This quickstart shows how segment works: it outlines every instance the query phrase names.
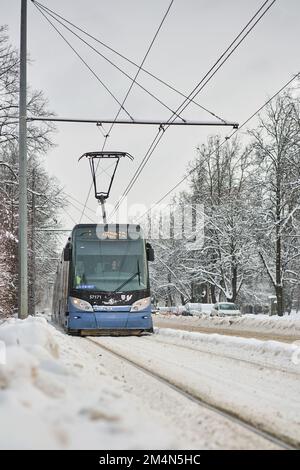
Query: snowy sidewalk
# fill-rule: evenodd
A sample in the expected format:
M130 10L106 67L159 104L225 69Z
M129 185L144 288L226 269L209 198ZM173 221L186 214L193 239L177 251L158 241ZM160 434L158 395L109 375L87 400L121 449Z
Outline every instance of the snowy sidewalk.
M290 316L287 315L283 317L263 315L244 315L237 317L211 317L207 315L195 316L178 316L170 314L154 315L154 325L161 328L169 328L180 329L190 331L196 331L204 333L216 333L247 337L254 337L265 340L272 339L279 341L283 341L292 342L300 339L300 315L295 314Z
M0 326L0 340L6 344L6 364L0 365L0 449L89 448L100 449L111 448L164 448L175 445L171 438L148 418L142 403L132 404L132 396L124 388L117 378L107 376L108 372L85 348L84 340L67 336L59 332L42 318L29 318L24 321L12 319Z

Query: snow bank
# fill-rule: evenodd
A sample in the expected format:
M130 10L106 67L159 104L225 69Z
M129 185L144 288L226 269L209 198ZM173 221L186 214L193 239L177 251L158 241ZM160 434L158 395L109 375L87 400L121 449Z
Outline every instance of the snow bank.
M44 318L30 317L25 320L10 319L0 326L0 342L6 346L6 363L0 366L0 449L79 449L148 448L167 448L172 445L166 433L148 418L146 412L127 392L123 383L116 377L111 377L101 362L100 352L84 339L66 336L47 323Z
M293 373L300 373L300 342L297 341L293 344L288 344L275 341L263 341L250 338L245 338L215 334L207 334L178 330L159 328L155 328L155 332L157 338L162 337L164 342L168 342L172 344L187 346L202 352L213 354L226 358L235 359L249 363Z
M237 317L213 317L207 316L193 317L189 317L170 315L163 315L159 317L163 320L168 319L168 322L179 322L185 325L189 325L197 327L210 328L214 329L219 328L224 330L229 329L232 331L242 331L262 333L270 334L293 337L300 337L300 314L288 315L281 317L277 316L259 315L247 314Z

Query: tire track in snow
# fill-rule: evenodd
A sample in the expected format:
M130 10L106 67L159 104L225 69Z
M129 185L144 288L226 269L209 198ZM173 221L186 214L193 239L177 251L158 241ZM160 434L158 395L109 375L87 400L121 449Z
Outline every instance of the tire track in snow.
M110 353L134 367L171 388L180 394L202 407L215 413L260 437L276 445L278 448L291 450L296 449L298 444L285 436L281 436L272 432L263 429L253 424L240 415L223 407L224 406L210 403L187 387L185 387L177 381L153 371L151 367L136 361L126 355L115 350L113 347L105 345L99 339L91 338L86 338L86 340ZM142 340L146 338L138 338Z

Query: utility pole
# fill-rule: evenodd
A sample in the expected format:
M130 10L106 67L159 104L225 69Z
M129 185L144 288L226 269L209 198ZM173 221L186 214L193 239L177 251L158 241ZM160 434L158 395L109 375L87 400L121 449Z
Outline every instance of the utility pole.
M19 306L18 315L22 320L28 316L28 269L27 254L28 250L27 243L27 233L28 229L27 224L27 0L21 0L20 43L20 59L19 112L19 235L19 300Z
M33 316L35 315L35 302L36 298L35 294L36 274L36 257L35 234L35 230L36 208L36 204L35 200L36 198L35 193L36 171L33 167L32 172L32 190L31 213L31 255L29 259L31 260L30 266L30 270L29 295L29 314Z

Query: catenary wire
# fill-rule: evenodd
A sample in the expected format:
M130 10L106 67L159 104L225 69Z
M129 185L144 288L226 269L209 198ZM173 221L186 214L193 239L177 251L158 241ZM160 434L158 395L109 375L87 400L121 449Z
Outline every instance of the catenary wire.
M47 11L49 9L43 8L47 13L50 16L56 21L80 40L92 50L100 56L121 73L127 77L130 81L135 83L139 87L150 96L158 102L170 112L174 113L176 112L172 109L165 103L153 93L151 92L145 87L136 81L136 77L132 77L123 70L117 65L109 59L103 54L71 29L67 26L61 21L53 14ZM179 115L176 116L184 122L186 121ZM222 120L222 122L227 122L219 117L218 119ZM37 2L33 2L39 5L41 5ZM213 113L210 113L215 116L217 116ZM206 109L202 107L202 109Z
M102 147L102 151L103 151L106 145L107 139L110 134L117 119L132 89L139 74L141 70L140 66L125 96L121 106L115 117L114 121L110 127L108 131L108 135L106 136ZM147 50L141 63L141 67L144 64L152 48L160 30L163 24L166 19L169 12L174 1L175 0L171 0L167 10L164 15L162 20L161 21ZM87 197L85 201L85 205L86 205L90 195L92 187L91 183L88 193ZM80 223L85 212L85 208L84 208L81 215L80 219ZM98 164L96 168L96 173L99 165L99 161Z
M72 45L47 16L36 4L36 2L33 2L36 7L40 13L46 20L54 29L57 33L63 40L71 49L74 53L91 73L117 103L124 111L133 122L135 120L134 119L131 115L120 102L118 99L111 91L107 86L100 78L99 76L92 68Z
M238 132L243 128L258 114L277 96L293 82L297 78L300 76L300 71L290 79L275 93L262 105L252 114L240 125L239 129L235 130L221 142L217 149L216 149L209 154L209 157L213 155L217 151L230 139ZM143 218L149 213L150 213L152 209L158 205L168 196L176 189L195 171L200 167L197 165L192 169L180 180L166 193L148 210L137 220L139 221Z
M274 0L267 6L268 0L262 4L262 5L243 28L239 34L235 38L221 55L188 96L176 110L176 112L183 112L190 103L191 97L195 98L203 89L239 46L277 0ZM121 197L117 202L112 212L111 217L115 214L125 198L129 193L139 177L143 169L149 160L160 141L161 141L165 131L170 126L166 125L163 129L161 127L155 136L148 149L139 166L128 184ZM174 115L169 118L170 123L174 121ZM260 15L253 25L252 23L259 14ZM266 6L268 7L264 10L262 9ZM252 24L252 25L247 31L247 28Z
M103 42L83 29L73 23L49 8L34 0L30 0L38 5L50 14L55 16L59 18L63 21L103 46L104 47L123 59L130 64L136 67L141 69L141 71L148 75L168 88L178 94L184 98L188 97L173 85L158 77L154 74L148 70L143 67L141 67L135 62ZM197 102L192 100L193 104L194 104L214 117L225 123L227 121L215 113L204 106ZM101 55L103 58L111 63L107 57L100 53L101 52L94 48L89 43L85 42L89 47L93 48L96 53ZM78 35L77 37L83 41L82 37ZM69 31L73 32L71 29L67 28ZM117 66L113 62L112 65ZM119 70L123 73L125 71ZM139 86L138 82L135 83Z

